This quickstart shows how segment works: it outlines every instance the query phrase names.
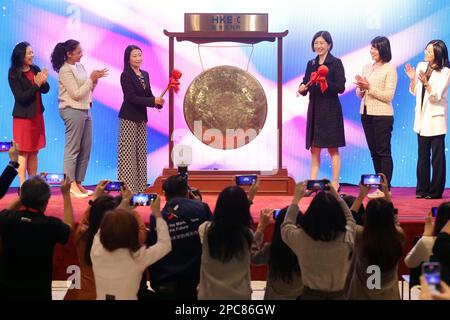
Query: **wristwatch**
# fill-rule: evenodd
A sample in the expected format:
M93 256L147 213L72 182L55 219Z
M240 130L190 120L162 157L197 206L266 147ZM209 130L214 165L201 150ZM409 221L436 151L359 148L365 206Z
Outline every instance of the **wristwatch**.
M19 167L19 163L14 161L10 161L8 165L16 169Z

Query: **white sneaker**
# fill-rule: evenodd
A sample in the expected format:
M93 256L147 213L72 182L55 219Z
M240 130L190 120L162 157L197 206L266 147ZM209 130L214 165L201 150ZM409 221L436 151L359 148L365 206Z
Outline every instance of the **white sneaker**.
M368 195L367 197L370 199L383 198L385 196L383 192L381 190L377 189L376 191Z

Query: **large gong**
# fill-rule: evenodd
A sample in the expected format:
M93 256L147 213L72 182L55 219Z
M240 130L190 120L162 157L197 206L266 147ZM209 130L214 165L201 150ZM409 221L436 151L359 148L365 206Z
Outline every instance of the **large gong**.
M264 125L267 114L267 100L263 88L256 78L246 71L233 66L217 66L203 72L194 79L187 90L184 100L184 117L191 132L201 141L205 144L218 149L236 149L249 143L257 136Z

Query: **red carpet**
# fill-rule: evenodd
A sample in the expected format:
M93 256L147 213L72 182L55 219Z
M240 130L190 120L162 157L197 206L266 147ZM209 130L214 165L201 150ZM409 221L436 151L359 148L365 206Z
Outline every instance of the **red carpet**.
M436 206L445 201L450 201L450 189L446 190L444 194L444 198L435 200L415 199L415 188L392 188L393 199L395 207L399 209L399 220L407 235L407 241L405 253L411 248L414 237L422 234L424 219L432 206ZM72 241L64 246L57 246L55 251L54 266L54 280L60 280L67 279L66 269L68 265L77 264L77 259L74 247ZM259 219L259 213L261 209L268 207L275 209L288 206L292 198L291 196L256 196L251 211L256 224ZM62 218L63 214L63 204L59 189L55 189L45 214ZM76 222L80 220L83 213L88 206L88 199L79 199L73 198L72 200ZM8 194L0 201L0 209L5 208L17 195L17 189L12 188ZM265 280L265 268L261 267L252 267L252 280ZM150 212L149 207L138 207L137 210L147 224ZM216 195L204 195L204 201L208 203L213 211L217 197ZM358 187L342 187L342 193L357 195ZM306 209L312 198L313 197L302 199L300 205L302 212ZM270 236L273 231L273 224L266 229L266 240L270 240ZM398 273L405 274L409 272L402 262Z

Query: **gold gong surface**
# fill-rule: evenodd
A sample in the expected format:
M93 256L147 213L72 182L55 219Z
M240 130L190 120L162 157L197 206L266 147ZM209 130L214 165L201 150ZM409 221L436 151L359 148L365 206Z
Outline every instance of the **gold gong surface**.
M187 90L184 100L184 117L191 132L201 141L205 144L218 149L235 149L247 144L255 138L263 127L267 116L267 99L263 88L256 78L246 71L233 66L217 66L203 72L194 79Z

